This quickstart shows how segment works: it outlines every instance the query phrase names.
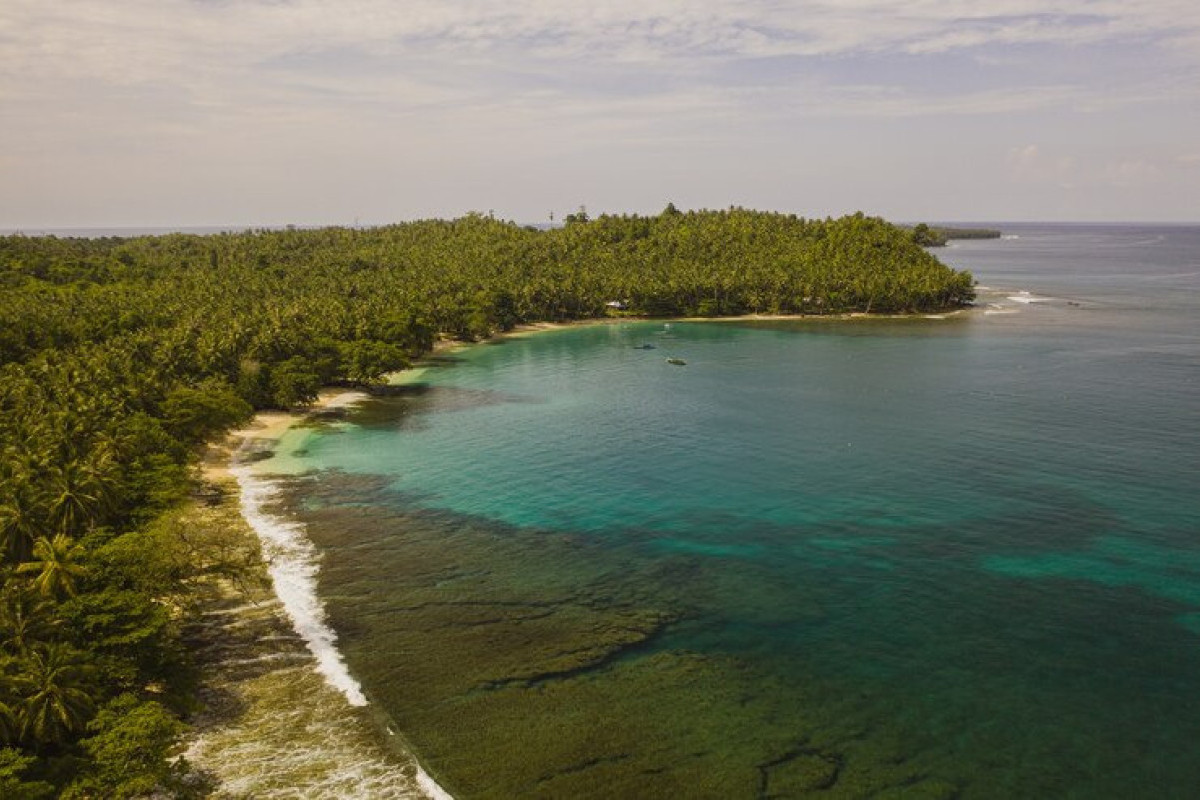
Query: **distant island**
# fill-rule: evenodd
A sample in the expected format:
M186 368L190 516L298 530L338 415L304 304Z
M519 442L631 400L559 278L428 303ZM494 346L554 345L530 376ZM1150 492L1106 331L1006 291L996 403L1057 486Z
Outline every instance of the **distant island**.
M913 232L864 214L821 220L741 209L683 212L670 205L658 216L572 214L561 228L539 231L479 214L366 229L336 228L122 238L0 237L0 614L0 795L18 797L126 797L190 786L186 763L174 758L188 716L197 706L191 655L181 633L197 615L196 593L213 578L239 578L246 565L235 547L200 546L196 527L177 516L210 495L194 469L203 446L261 409L304 407L327 385L372 385L429 351L440 337L472 341L526 323L633 315L654 317L934 312L965 306L975 297L972 276L949 268L923 249Z
M946 246L949 240L988 239L1000 238L1002 234L1000 230L984 228L973 228L938 226L931 226L921 222L911 228L913 238L916 243L924 247L939 247Z

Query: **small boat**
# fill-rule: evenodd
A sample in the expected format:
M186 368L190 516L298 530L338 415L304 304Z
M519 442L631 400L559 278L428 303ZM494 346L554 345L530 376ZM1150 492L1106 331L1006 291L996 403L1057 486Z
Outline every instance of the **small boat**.
M677 365L686 365L687 362L684 359L676 357L671 357L666 359L668 364Z
M651 344L641 344L639 345L635 345L632 349L645 350L652 350L657 348Z

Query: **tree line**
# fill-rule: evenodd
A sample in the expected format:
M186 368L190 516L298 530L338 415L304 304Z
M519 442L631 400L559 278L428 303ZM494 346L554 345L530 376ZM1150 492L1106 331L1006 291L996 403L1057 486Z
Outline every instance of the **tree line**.
M987 239L996 239L1002 237L1002 232L996 229L941 226L931 226L926 223L920 223L912 227L911 232L914 242L924 247L942 247L947 245L950 240Z

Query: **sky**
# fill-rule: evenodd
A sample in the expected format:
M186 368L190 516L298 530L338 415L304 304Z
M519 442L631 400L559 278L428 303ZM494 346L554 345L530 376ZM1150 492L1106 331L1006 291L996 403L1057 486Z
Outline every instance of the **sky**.
M115 226L376 224L478 211L525 223L545 222L585 206L590 213L656 213L670 201L682 208L754 207L820 217L858 211L901 221L1200 221L1200 2L1193 0L852 0L743 2L480 0L1 0L0 5L0 228Z

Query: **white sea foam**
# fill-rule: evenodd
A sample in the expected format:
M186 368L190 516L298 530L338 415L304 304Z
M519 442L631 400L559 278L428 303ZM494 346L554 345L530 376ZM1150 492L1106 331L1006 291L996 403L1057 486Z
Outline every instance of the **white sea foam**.
M240 486L240 502L242 514L260 539L276 595L282 602L285 612L315 658L318 671L330 684L344 694L350 705L363 706L368 702L359 684L350 673L336 645L336 634L327 623L324 607L316 591L318 568L318 552L307 538L302 524L270 515L263 507L278 494L278 486L255 475L249 464L239 464L230 469Z
M245 705L236 718L204 732L188 749L184 757L208 771L220 782L213 797L223 800L252 797L309 800L313 798L355 798L359 800L442 800L449 796L420 770L411 757L401 753L385 756L373 739L364 717L342 701L342 696L309 666L282 667L252 679L252 683L231 687Z
M370 395L363 392L355 391L347 391L328 398L323 401L321 405L321 410L341 409L353 406L365 400L369 399Z
M1047 302L1048 298L1034 296L1028 291L1024 291L1024 290L1015 295L1008 296L1007 299L1014 302L1025 304L1029 304L1043 302Z
M1001 239L1006 240L1016 240L1020 238L1020 236L1016 234L1007 234L1001 236Z
M292 624L316 660L316 670L328 684L343 695L351 706L366 706L368 702L358 681L351 675L342 655L336 645L337 635L327 623L325 609L316 590L319 555L301 523L271 515L264 508L280 492L277 484L254 474L249 463L237 463L229 470L239 484L241 513L259 537L275 593ZM432 800L453 800L452 796L418 765L414 777L421 790ZM347 394L340 405L347 405L363 398Z
M432 800L453 800L453 797L439 785L422 769L418 767L415 777L418 784L423 791L427 793Z

